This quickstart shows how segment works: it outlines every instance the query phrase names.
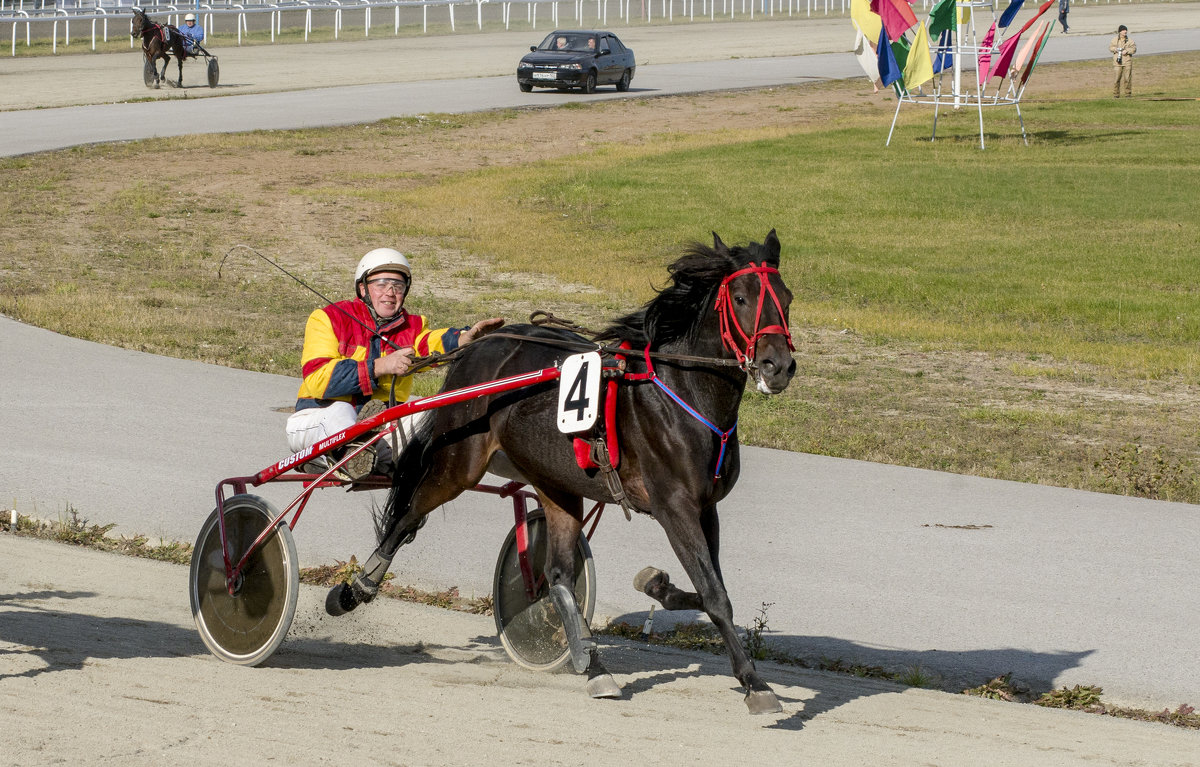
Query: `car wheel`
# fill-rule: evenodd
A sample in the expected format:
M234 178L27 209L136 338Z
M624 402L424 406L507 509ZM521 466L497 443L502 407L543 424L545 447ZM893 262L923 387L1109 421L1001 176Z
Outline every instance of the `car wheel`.
M596 89L596 73L594 70L589 72L585 80L583 87L583 92L590 94L594 93Z
M627 68L623 73L621 79L616 84L616 90L619 92L624 92L628 91L630 85L631 79L630 71Z
M521 92L527 93L531 92L533 88L532 84L524 83L519 83L519 87Z

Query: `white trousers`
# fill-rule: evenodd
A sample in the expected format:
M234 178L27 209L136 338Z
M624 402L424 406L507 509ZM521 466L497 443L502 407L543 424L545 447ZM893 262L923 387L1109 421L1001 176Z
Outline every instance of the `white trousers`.
M325 438L354 425L357 420L356 410L349 402L338 401L322 408L309 408L293 413L288 419L286 425L286 434L289 449L294 453L310 446ZM399 422L400 426L399 442L402 446L411 440L413 433L431 413L431 410L402 417ZM410 402L418 398L410 397Z

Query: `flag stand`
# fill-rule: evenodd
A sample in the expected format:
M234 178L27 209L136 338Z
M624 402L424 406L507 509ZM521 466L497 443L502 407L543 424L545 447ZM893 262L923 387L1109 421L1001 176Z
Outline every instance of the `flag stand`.
M983 113L985 107L1013 107L1016 113L1025 145L1029 143L1020 108L1020 102L1030 75L1053 29L1052 21L1043 22L1017 54L1017 45L1021 37L1051 5L1048 1L1015 35L1008 35L1002 40L996 40L997 16L993 0L956 0L957 23L944 31L932 51L940 66L931 79L920 82L915 93L909 90L902 77L891 83L897 95L897 105L885 145L890 146L901 107L906 104L933 106L934 112L930 141L936 140L940 111L943 106L956 108L975 106L978 112L980 149L986 149ZM975 24L976 12L990 11L993 22L983 40L979 43ZM974 61L974 72L965 77L962 67L965 61ZM996 76L1000 81L991 97L987 95L988 85ZM948 85L946 60L953 57L953 75ZM1005 29L1015 15L1015 11L1005 13ZM920 25L917 35L925 35L925 25ZM929 83L930 93L924 92Z

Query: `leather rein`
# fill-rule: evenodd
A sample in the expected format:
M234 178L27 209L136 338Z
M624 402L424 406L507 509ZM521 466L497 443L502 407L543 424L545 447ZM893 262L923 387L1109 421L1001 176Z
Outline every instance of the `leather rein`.
M769 295L781 321L784 315L781 303L769 280L770 274L778 275L778 269L764 263L751 265L726 276L719 285L715 307L720 321L721 335L724 346L735 354L735 359L722 358L653 351L647 346L644 353L648 367L651 359L679 362L689 362L715 366L738 367L749 374L755 368L754 357L758 340L766 335L784 335L790 351L796 350L789 329L783 324L761 326L763 308ZM736 316L734 302L728 286L734 279L747 274L758 275L760 286L755 317L755 327L750 335L746 334ZM487 334L484 338L498 338L537 343L577 351L596 351L615 356L622 356L628 353L628 347L612 346L593 342L562 339L541 338L498 331ZM599 334L539 309L530 315L530 323L538 327L558 327L594 337ZM448 361L457 355L464 346L450 352L417 358L407 374ZM733 329L740 336L742 344L733 336Z

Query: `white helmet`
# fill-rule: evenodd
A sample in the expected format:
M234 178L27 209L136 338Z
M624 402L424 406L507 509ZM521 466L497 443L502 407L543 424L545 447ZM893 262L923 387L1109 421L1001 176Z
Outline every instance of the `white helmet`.
M185 15L184 20L185 22L190 21L195 21L196 19L195 15L191 13L189 13Z
M355 270L354 282L356 286L363 280L373 274L382 271L389 271L401 273L411 282L411 272L409 263L405 256L395 249L387 247L373 249L361 258Z

